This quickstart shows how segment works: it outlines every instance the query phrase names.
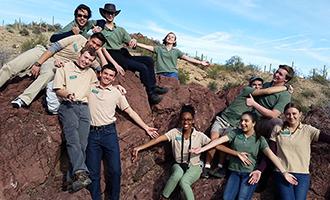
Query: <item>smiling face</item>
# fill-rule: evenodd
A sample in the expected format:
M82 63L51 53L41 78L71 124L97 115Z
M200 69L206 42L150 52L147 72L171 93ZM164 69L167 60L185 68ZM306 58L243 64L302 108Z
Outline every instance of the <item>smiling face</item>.
M175 34L171 33L169 33L166 38L166 43L169 44L174 44L176 42L176 38Z
M255 121L254 123L250 115L246 114L245 114L241 116L240 125L241 128L244 133L249 133L254 132Z
M77 12L76 17L75 15L75 20L78 25L80 28L84 27L87 23L89 17L88 12L87 10L83 9L79 9Z
M286 79L286 75L289 73L285 70L286 69L280 68L274 73L273 77L273 81L274 85L283 85L287 82L289 81Z
M191 130L193 126L194 120L192 114L189 112L185 112L181 114L181 123L183 130Z
M94 38L91 38L87 41L86 46L86 47L90 47L96 50L97 50L101 47L103 46L103 42L97 38L96 37L92 37Z
M116 72L110 69L105 68L105 69L102 70L100 74L100 82L103 87L106 87L112 84L112 83L115 79L116 75Z
M300 123L301 118L302 114L301 113L298 109L294 107L291 107L286 110L285 110L284 114L285 116L285 120L288 124L292 126L292 125L296 125Z
M80 67L84 69L89 67L91 66L93 61L94 61L96 57L91 55L90 54L88 51L85 51L85 52L81 54L77 61L77 63Z
M259 89L261 89L263 86L263 82L259 80L256 80L254 81L250 84L252 88Z

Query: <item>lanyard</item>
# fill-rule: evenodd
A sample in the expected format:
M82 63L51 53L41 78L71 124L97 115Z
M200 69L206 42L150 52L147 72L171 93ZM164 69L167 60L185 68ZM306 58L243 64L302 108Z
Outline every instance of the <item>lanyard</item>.
M190 154L191 144L191 140L193 129L192 130L190 134L189 140L188 155L188 159L187 164L189 164L190 160L191 152ZM182 132L182 138L181 153L181 163L183 163L183 156L184 142L184 136Z

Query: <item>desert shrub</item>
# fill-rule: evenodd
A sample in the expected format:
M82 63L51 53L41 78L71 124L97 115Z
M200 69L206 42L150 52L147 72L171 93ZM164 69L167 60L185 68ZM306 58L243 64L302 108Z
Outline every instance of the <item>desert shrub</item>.
M12 29L10 26L7 26L6 29L9 33L14 33L13 27Z
M306 98L315 97L315 92L311 91L313 90L306 89L302 91L301 94L302 96Z
M42 33L42 31L40 27L39 26L36 26L32 27L32 33L38 35Z
M330 96L330 91L329 87L325 87L327 88L322 88L322 92L329 100Z
M211 81L208 83L208 87L211 91L216 92L218 87L217 82L215 81Z
M240 85L240 83L235 83L229 82L227 83L223 86L223 90L228 90L228 89L236 87Z
M7 51L9 50L4 49L0 49L0 68L7 62L10 57L11 52Z
M218 78L223 68L221 65L214 65L210 67L206 70L207 76L209 78L214 79L214 80Z
M303 106L302 100L304 99L300 96L302 95L297 95L299 96L292 96L292 102L295 103L295 104L300 106L301 110L303 113L307 113L310 109L308 106L304 105Z
M181 84L187 84L187 83L190 79L190 73L184 70L179 68L178 73L179 80Z
M59 31L62 27L61 24L57 24L59 23L52 25L48 25L48 31L51 32L55 32Z
M29 35L29 31L25 28L24 28L18 32L20 33L19 34L22 36L28 36Z
M313 76L310 78L314 81L323 85L329 84L329 81L323 76L319 74L317 74Z
M29 39L22 43L21 48L21 52L23 52L35 47L35 46L39 44L39 45L43 45L45 46L48 42L47 37L41 34L39 35L34 38Z

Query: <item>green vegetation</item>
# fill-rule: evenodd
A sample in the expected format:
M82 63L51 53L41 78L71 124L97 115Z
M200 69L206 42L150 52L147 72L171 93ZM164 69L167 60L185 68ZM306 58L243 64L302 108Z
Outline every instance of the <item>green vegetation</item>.
M39 35L35 37L25 41L25 42L22 43L21 48L21 52L23 52L35 47L37 45L41 45L45 46L48 42L48 41L47 37L42 34Z
M228 82L230 83L227 83L223 86L223 90L228 90L228 89L236 87L240 85L240 83L236 83Z
M29 31L25 28L24 28L20 30L19 33L21 36L28 36L29 35Z
M210 83L209 81L208 87L211 91L216 92L218 88L217 82L213 81L211 81Z
M218 65L216 64L208 68L206 72L207 72L207 77L215 80L218 78L222 70L223 71L224 69L222 65Z
M190 73L184 70L179 68L178 72L178 76L179 78L180 84L184 84L183 85L187 84L187 83L190 79Z

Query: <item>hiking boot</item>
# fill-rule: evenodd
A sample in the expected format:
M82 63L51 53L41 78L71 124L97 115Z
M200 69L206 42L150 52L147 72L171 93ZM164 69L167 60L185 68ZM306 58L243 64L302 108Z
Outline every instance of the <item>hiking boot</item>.
M209 168L205 168L204 166L203 171L201 175L202 178L208 179L210 176L211 169Z
M162 97L157 94L153 94L149 96L149 100L150 104L156 104L160 103L160 102L162 99Z
M69 192L72 193L76 192L84 188L89 185L92 181L91 180L88 176L87 172L85 171L81 171L83 172L77 172L75 175L75 179L71 185L69 186L68 187Z
M218 167L216 168L212 171L210 173L211 176L218 178L224 178L226 174L226 169L222 167L220 167L222 168Z
M19 98L14 99L16 100L11 101L11 103L14 108L18 108L25 107L27 106L25 102L21 99Z
M154 91L156 94L161 94L159 95L167 93L169 89L165 87L155 86Z

